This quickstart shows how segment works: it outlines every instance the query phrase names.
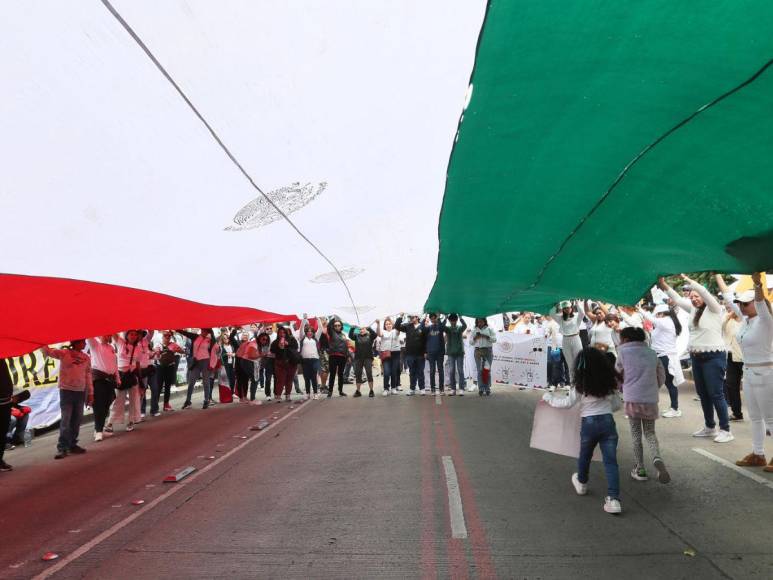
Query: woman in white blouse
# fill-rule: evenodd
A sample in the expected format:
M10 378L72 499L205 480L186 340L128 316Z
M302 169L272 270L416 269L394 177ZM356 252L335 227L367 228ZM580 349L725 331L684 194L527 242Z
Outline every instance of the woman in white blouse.
M395 328L392 319L388 317L384 320L382 329L380 322L377 321L378 346L379 356L382 362L383 386L383 395L398 394L398 385L401 369L401 352L400 331Z
M773 317L770 304L765 297L761 281L761 274L757 273L752 276L755 289L733 295L723 282L720 286L728 306L744 317L736 336L744 358L743 390L746 396L747 409L752 423L752 453L735 463L740 466L765 466L764 471L773 472L773 459L767 466L764 451L765 431L773 428Z
M560 333L563 337L562 346L563 354L567 364L571 378L570 382L573 382L575 370L575 362L577 357L583 348L580 333L582 322L585 317L585 313L579 302L573 306L570 301L566 300L559 303L559 307L555 311L551 312L551 316L558 325Z
M690 287L689 299L682 297L669 286L661 276L658 282L659 287L666 292L676 305L690 314L689 329L689 349L695 387L701 402L705 423L704 427L693 433L693 437L713 437L716 443L725 443L735 439L730 431L728 407L724 393L724 379L727 362L726 346L722 337L722 324L724 317L724 310L717 300L704 286L682 274L682 278ZM715 410L719 424L719 433L716 429Z

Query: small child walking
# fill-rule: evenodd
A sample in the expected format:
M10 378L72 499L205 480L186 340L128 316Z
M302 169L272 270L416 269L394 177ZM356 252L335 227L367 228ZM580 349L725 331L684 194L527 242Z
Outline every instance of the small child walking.
M644 464L642 438L646 439L653 458L653 464L658 474L658 481L664 484L669 483L671 479L660 453L659 444L655 431L655 421L659 415L658 403L659 397L659 386L665 384L666 372L655 351L645 343L646 337L644 330L636 327L627 327L620 332L621 344L618 349L617 369L623 378L622 390L625 401L625 412L629 419L635 463L630 475L636 481L646 481L648 477Z
M591 461L596 445L600 447L606 475L608 489L603 508L605 512L612 514L621 514L619 472L616 454L618 438L613 412L620 408L621 404L617 389L618 385L617 374L612 363L604 353L594 348L585 348L577 355L573 386L567 397L561 397L549 392L543 395L543 400L555 408L570 408L579 402L581 406L580 454L578 460L578 471L572 475L571 480L577 494L586 495Z

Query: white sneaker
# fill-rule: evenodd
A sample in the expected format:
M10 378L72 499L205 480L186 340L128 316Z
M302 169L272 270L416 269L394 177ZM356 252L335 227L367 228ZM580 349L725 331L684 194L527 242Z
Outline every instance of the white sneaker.
M719 443L726 443L734 440L734 437L730 431L720 430L716 437L714 438L714 442Z
M318 400L319 398L319 396L316 392L313 396L313 400Z
M151 415L154 417L160 417L162 413L159 411L156 412Z
M458 396L464 396L464 393L465 389L461 389L458 393Z
M691 434L694 437L717 437L717 430L714 428L703 427L703 428Z
M305 396L306 401L311 399L311 394L307 393Z
M605 512L612 514L618 514L622 512L622 508L619 500L610 497L606 497L605 500L604 506L603 508Z
M679 409L667 408L669 409L664 410L661 414L663 418L677 418L682 416L682 411Z
M412 390L409 390L406 394L406 396L412 396L416 393Z
M584 484L579 481L577 472L571 476L572 483L578 495L587 495L587 484Z
M420 389L420 394L421 396L425 396L426 394L426 390L424 389Z
M103 440L103 433L101 432L95 432L94 435L94 440L98 442Z
M270 396L267 396L266 400L269 401L273 400L272 399L272 396L268 395Z
M384 389L382 395L385 397L390 395L390 393L389 389Z
M129 422L126 428L126 432L130 432L134 430L134 424L133 422Z

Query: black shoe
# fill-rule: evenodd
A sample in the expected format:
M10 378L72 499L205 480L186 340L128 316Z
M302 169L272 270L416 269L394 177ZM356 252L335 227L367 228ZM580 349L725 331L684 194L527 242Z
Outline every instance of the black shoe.
M733 415L728 419L731 421L743 421L744 419L743 415L741 414L739 415Z
M327 398L332 398L333 394L333 392L331 389L327 394Z
M371 398L375 397L374 392L372 389L369 392L369 398Z
M193 404L189 401L186 401L183 405L181 409L184 410L189 409L192 405Z
M67 451L63 450L58 450L56 456L55 454L54 459L62 459L66 457L68 453Z
M344 397L348 396L347 395L345 392L341 391L339 391L339 396Z
M83 448L77 445L75 445L69 449L69 453L76 454L82 454L86 453L86 449Z
M6 443L5 446L5 450L7 451L14 450L16 446L14 444L10 443Z
M356 391L353 396L353 397L358 398L356 397L360 397L362 396L360 391Z
M204 403L202 407L202 409L207 409L209 408L209 404L205 403Z
M0 459L0 472L6 472L11 471L13 470L12 466L8 464L4 461Z

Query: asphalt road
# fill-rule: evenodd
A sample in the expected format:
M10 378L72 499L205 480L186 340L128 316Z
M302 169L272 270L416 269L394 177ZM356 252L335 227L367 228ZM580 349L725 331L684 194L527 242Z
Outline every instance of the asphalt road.
M9 578L53 577L58 578L637 578L772 578L773 568L773 475L756 470L757 481L692 450L698 448L730 461L749 452L749 423L733 424L737 441L722 445L688 436L702 421L688 387L682 395L684 418L657 421L662 451L674 479L669 485L630 479L631 455L627 422L618 414L623 515L613 517L601 511L605 485L600 463L592 466L589 496L576 496L569 480L574 460L529 449L533 409L540 393L495 386L493 397L415 397L337 398L299 404L229 405L179 412L143 423L132 433L121 433L99 444L87 440L88 454L53 461L54 437L36 439L32 448L12 451L6 457L16 471L0 475L1 523L6 533L0 553L0 577ZM163 475L191 464L199 471L180 484L161 484ZM262 418L271 422L263 431L248 430ZM448 477L455 475L459 494L449 493ZM42 553L58 552L59 560L41 562Z

